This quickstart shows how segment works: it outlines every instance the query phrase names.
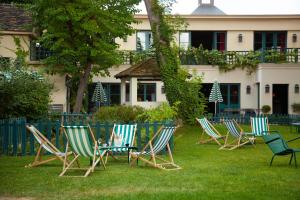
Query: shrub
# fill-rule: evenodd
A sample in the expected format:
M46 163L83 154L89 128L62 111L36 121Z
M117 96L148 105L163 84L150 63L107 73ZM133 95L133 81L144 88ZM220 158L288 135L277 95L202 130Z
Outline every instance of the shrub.
M146 110L141 114L137 117L138 121L148 122L161 121L173 120L177 117L178 109L179 102L175 102L173 106L171 106L167 103L163 103L159 106L158 107Z
M272 108L268 105L263 105L262 108L262 112L265 114L269 113L271 109Z
M93 119L95 121L99 121L118 122L122 122L126 123L134 121L137 121L137 116L140 115L144 112L144 108L137 106L129 106L119 105L117 106L112 106L100 107L96 113L94 114Z
M2 73L7 75L1 80L0 85L0 118L13 117L25 117L29 119L37 119L41 117L46 115L48 111L48 106L51 100L50 97L50 93L53 86L45 79L41 78L41 76L36 73L32 73L22 69L17 70L13 69L9 70Z

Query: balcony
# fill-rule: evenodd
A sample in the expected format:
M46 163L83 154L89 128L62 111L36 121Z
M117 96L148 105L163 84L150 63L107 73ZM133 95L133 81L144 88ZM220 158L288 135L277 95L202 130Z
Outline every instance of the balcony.
M180 50L178 54L180 60L182 65L215 65L218 63L221 65L229 65L242 64L257 63L299 63L300 59L300 48L284 48L286 49L276 48L268 49L257 51L227 51L209 50L205 50L197 48L192 48L187 50ZM123 64L134 64L148 57L154 57L155 53L152 51L137 52L135 51L120 51L120 53L123 58Z

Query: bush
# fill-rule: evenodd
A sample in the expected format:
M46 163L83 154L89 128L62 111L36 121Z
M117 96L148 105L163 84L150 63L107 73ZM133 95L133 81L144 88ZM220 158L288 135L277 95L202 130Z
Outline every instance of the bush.
M179 102L177 102L171 107L168 103L164 103L159 106L158 107L146 110L141 114L137 117L138 121L148 122L161 121L173 120L177 117L178 109Z
M271 109L272 108L268 105L263 105L262 108L262 112L265 114L269 113Z
M4 74L4 78L0 82L0 118L17 117L25 117L29 119L37 119L41 117L46 115L48 111L48 106L51 100L50 98L50 94L52 86L49 82L36 73L32 73L22 69L18 70L13 69L1 73Z
M94 114L93 119L95 121L99 121L118 122L122 122L126 123L130 122L137 121L137 116L142 114L145 111L144 108L137 106L126 106L122 105L120 106L114 106L100 107L96 113Z
M293 110L293 112L298 113L300 113L300 103L295 103L291 105Z

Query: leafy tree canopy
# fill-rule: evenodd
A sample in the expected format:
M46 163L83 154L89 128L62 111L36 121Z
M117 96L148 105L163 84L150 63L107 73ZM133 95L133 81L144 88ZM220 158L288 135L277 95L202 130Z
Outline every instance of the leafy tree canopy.
M43 46L51 50L54 53L48 58L45 61L49 73L67 73L74 77L79 76L80 78L74 111L79 112L81 107L83 94L86 87L88 79L93 75L105 72L108 68L121 62L120 57L116 50L119 46L115 41L116 38L124 38L128 35L132 34L134 30L131 26L134 21L134 14L138 11L136 7L140 0L46 0L33 0L33 4L31 10L34 22L34 27L37 27L41 35L40 41Z

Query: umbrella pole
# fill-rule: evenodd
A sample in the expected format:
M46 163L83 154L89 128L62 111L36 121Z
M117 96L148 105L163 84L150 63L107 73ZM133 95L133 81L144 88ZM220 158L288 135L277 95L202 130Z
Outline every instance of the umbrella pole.
M217 102L215 100L215 117L216 115L217 109L216 111L217 105L216 107Z

